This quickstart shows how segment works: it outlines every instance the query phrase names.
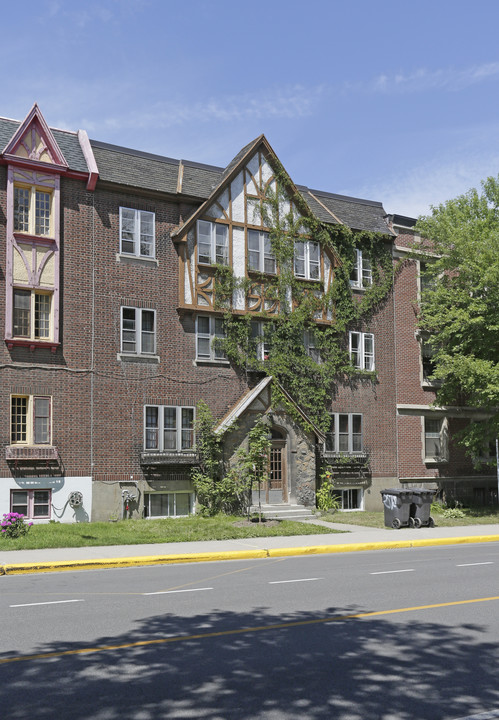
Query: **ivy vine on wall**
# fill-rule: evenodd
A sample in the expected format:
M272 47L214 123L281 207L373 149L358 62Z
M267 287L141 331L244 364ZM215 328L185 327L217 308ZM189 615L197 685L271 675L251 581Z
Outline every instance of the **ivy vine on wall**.
M329 431L331 401L338 383L350 382L355 378L376 382L376 372L360 371L352 366L348 346L348 331L368 329L370 319L386 299L393 285L394 269L389 234L353 230L343 225L323 223L314 216L277 161L273 160L275 189L269 184L255 205L255 213L268 230L271 246L277 265L276 275L251 272L251 277L237 278L230 267L217 265L215 271L215 308L224 313L225 338L218 340L229 360L243 372L273 375L321 431ZM317 241L329 257L333 268L332 281L328 287L321 281L302 280L294 275L295 241ZM263 311L243 314L232 313L232 299L239 290L245 297L255 282L263 287L265 299L279 303L277 312ZM361 293L353 291L350 281L357 248L371 261L373 280ZM272 400L274 406L282 402L292 414L297 414L274 383ZM311 333L316 352L309 354L304 343L305 332ZM253 320L262 320L260 336L254 332ZM296 419L303 423L300 415Z

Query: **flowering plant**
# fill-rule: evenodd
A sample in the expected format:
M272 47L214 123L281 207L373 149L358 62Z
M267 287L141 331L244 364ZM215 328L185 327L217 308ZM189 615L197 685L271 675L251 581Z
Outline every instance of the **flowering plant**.
M32 522L26 524L24 521L24 515L16 512L12 512L3 514L3 519L0 523L1 532L3 537L9 537L14 538L26 535L33 524Z

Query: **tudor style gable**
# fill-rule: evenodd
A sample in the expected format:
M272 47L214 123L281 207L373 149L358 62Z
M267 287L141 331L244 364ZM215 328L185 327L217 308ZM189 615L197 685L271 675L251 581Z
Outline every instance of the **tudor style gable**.
M5 329L5 341L10 349L16 346L26 346L33 350L38 347L50 348L54 352L59 342L59 274L60 252L60 175L66 172L68 165L52 133L48 127L36 103L8 143L0 157L8 166L7 179L6 306Z
M173 236L179 250L179 304L181 309L190 309L198 313L212 313L229 307L234 314L250 314L278 315L282 310L282 295L278 290L278 280L283 271L291 269L296 279L304 284L302 291L320 296L327 292L333 278L337 258L317 242L300 222L308 210L290 179L282 169L280 163L263 135L242 149L226 169L220 182L210 196ZM285 261L276 256L274 240L276 215L281 231L286 233L286 223L291 223L290 238L294 237L298 226L299 234ZM318 321L332 322L332 309L325 307L315 315ZM233 293L220 290L224 280L226 289L233 280ZM292 303L290 288L287 294L287 302Z

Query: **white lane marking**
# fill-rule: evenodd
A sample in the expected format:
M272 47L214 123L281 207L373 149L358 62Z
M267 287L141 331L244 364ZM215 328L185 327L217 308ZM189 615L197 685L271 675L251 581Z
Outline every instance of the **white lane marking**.
M269 581L269 584L283 584L287 583L304 582L323 580L323 578L306 578L302 579L285 580L277 581Z
M456 567L465 567L479 565L487 565L494 564L494 562L492 561L488 561L484 562L477 562L473 563L461 564L456 565Z
M372 575L389 574L399 573L412 572L415 570L413 569L402 569L400 570L382 571L369 573Z
M146 593L142 593L143 596L157 595L164 594L170 594L179 593L194 592L212 590L214 589L210 587L200 588L185 589L166 591L159 591Z
M31 603L11 605L9 606L10 608L23 607L27 607L44 605L61 604L66 603L83 602L85 599L70 599L72 600L49 601L45 602Z

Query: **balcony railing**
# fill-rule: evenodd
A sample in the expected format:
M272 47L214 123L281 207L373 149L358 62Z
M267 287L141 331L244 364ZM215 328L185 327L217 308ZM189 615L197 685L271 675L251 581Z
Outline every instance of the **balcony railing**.
M20 460L27 461L34 460L32 461L44 460L59 461L59 455L57 447L49 446L7 446L5 450L5 459L9 461L13 461Z
M163 451L148 451L140 453L140 464L146 466L171 465L196 465L198 461L198 456L196 452L192 451L177 452Z

